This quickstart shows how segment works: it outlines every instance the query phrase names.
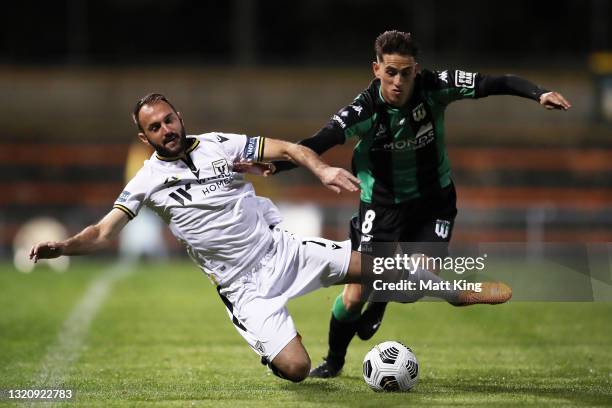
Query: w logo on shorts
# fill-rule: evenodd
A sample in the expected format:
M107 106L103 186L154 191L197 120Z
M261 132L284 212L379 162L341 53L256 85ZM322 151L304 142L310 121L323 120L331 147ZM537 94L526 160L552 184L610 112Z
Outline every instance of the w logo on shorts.
M435 234L440 237L440 238L445 239L448 237L450 229L451 222L450 221L437 219L436 221L435 228Z

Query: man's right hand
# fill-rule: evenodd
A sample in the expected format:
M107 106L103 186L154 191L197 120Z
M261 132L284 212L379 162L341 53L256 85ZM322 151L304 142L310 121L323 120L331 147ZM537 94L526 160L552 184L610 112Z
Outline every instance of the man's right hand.
M273 174L276 170L274 164L270 162L259 162L241 161L237 161L233 163L233 171L240 173L258 175L266 177Z
M30 260L32 260L36 263L40 259L49 259L56 258L62 255L64 248L64 244L60 242L44 242L33 246L30 252Z

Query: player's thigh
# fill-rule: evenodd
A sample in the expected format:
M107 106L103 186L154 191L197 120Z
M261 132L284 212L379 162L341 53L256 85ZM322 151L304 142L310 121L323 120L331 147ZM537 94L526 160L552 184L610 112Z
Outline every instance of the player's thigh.
M361 201L358 215L352 218L350 224L350 237L353 250L361 251L363 248L367 248L367 243L382 242L395 242L399 241L403 217L399 208L378 206L362 202Z
M402 237L402 252L412 255L416 254L431 257L443 258L448 256L449 252L449 246L454 225L454 217L450 216L444 217L434 217L427 218L410 232Z
M353 250L351 252L348 269L346 274L344 278L336 284L343 284L341 285L350 284L360 284L362 281L362 256L365 256L358 252Z

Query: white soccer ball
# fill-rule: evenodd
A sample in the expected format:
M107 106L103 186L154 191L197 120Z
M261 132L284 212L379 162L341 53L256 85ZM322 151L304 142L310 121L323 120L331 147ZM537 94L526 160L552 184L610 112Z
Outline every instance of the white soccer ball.
M417 384L419 373L419 365L417 360L411 349L396 341L387 341L377 345L366 354L363 364L363 376L366 383L375 391L407 391L413 388Z

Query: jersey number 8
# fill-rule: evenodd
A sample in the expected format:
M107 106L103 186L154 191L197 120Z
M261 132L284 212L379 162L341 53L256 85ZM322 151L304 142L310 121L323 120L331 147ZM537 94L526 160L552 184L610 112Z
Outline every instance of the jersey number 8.
M370 209L366 211L364 216L364 220L362 224L362 233L367 234L371 231L373 226L373 222L376 216L375 211Z

